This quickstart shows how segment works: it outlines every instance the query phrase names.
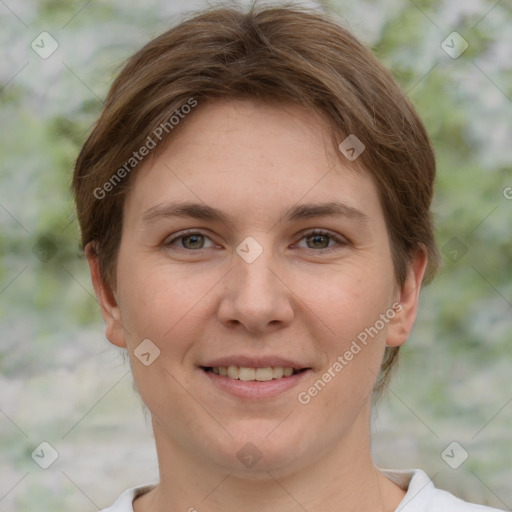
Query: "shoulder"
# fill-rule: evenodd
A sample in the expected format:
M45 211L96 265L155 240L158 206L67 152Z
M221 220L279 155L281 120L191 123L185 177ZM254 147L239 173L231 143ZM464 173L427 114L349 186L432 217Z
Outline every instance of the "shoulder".
M107 508L100 511L101 512L133 512L133 502L135 498L139 496L148 492L155 487L155 484L147 484L131 488L123 492L111 506Z
M407 491L404 498L396 510L396 512L504 512L497 509L485 506L469 503L460 499L448 492L435 487L432 481L425 472L419 469L399 470L385 470L379 468L381 472L402 488Z

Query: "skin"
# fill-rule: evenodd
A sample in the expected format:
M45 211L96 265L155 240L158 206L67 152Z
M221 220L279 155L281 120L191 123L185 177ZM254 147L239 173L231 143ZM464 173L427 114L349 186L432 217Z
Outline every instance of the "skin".
M386 226L376 188L370 176L328 146L328 126L319 115L294 104L277 106L245 100L219 100L199 105L182 123L165 149L139 167L125 204L122 237L117 266L117 288L113 291L101 280L94 251L87 249L93 283L103 311L107 338L116 346L128 348L135 383L152 417L160 469L160 485L134 501L134 511L194 510L207 511L394 511L406 494L373 466L370 448L371 394L386 346L403 345L414 323L426 259L423 249L414 255L403 287L396 284ZM298 361L311 370L298 386L269 399L248 401L222 392L197 368L200 363L221 356L240 354L278 355ZM357 335L373 324L398 301L403 308L306 406L298 402L297 394L313 385L348 348ZM218 208L228 216L232 223L176 217L159 217L143 222L145 211L175 201L192 201ZM323 216L288 222L283 215L296 204L341 201L365 214L366 220L347 216ZM235 252L238 245L251 235L264 250L254 262L248 263ZM150 339L161 351L152 364L146 367L133 354L143 339ZM236 453L250 441L263 457L252 467L244 467ZM335 238L308 239L311 229L323 229ZM205 238L174 238L188 228Z

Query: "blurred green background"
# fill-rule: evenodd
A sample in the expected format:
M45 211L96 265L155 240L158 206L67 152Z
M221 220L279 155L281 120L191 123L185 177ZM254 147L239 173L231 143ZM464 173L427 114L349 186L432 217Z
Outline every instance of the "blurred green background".
M56 0L0 1L0 37L2 56L0 71L0 117L2 128L0 144L0 511L31 510L94 510L107 506L127 487L156 480L157 472L151 432L134 391L126 358L103 338L103 326L85 263L78 249L78 230L69 189L74 159L99 111L109 86L124 60L147 41L179 21L182 14L207 5L203 2L153 0L130 5L117 1L67 2ZM511 210L512 206L512 4L506 0L360 1L329 0L328 5L338 18L366 43L389 68L418 109L434 143L438 160L437 192L434 207L437 240L445 263L440 274L422 293L421 308L413 334L403 350L400 369L373 415L375 461L382 467L421 467L440 486L467 500L511 510L512 448L511 324L512 280ZM44 440L58 451L58 460L45 471L35 464L30 453ZM454 440L470 455L458 469L451 469L440 454ZM30 45L46 30L59 46L48 58L41 58ZM456 31L469 45L457 59L443 50Z

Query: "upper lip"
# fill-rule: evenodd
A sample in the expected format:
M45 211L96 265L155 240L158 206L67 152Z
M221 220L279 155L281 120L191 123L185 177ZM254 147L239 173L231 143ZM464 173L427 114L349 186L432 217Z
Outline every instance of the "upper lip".
M299 370L310 367L293 360L277 356L248 356L240 355L238 356L228 356L211 360L199 366L204 367L209 367L213 368L218 367L224 367L235 366L251 368L276 367L290 367L296 370Z

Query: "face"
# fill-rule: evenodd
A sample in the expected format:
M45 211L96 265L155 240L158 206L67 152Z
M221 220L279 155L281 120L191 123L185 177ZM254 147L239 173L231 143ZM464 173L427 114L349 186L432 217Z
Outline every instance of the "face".
M96 259L89 255L94 282L103 307L109 341L128 349L136 385L152 416L157 442L174 452L181 451L207 466L249 471L254 458L263 457L253 468L275 471L302 467L350 443L355 447L367 437L370 399L386 345L403 344L414 320L418 290L426 261L420 258L411 268L405 287L396 284L385 220L373 179L329 148L327 125L318 115L295 105L279 107L245 101L217 101L198 106L162 153L139 169L125 203L123 230L117 265L117 289L110 295L99 281Z

